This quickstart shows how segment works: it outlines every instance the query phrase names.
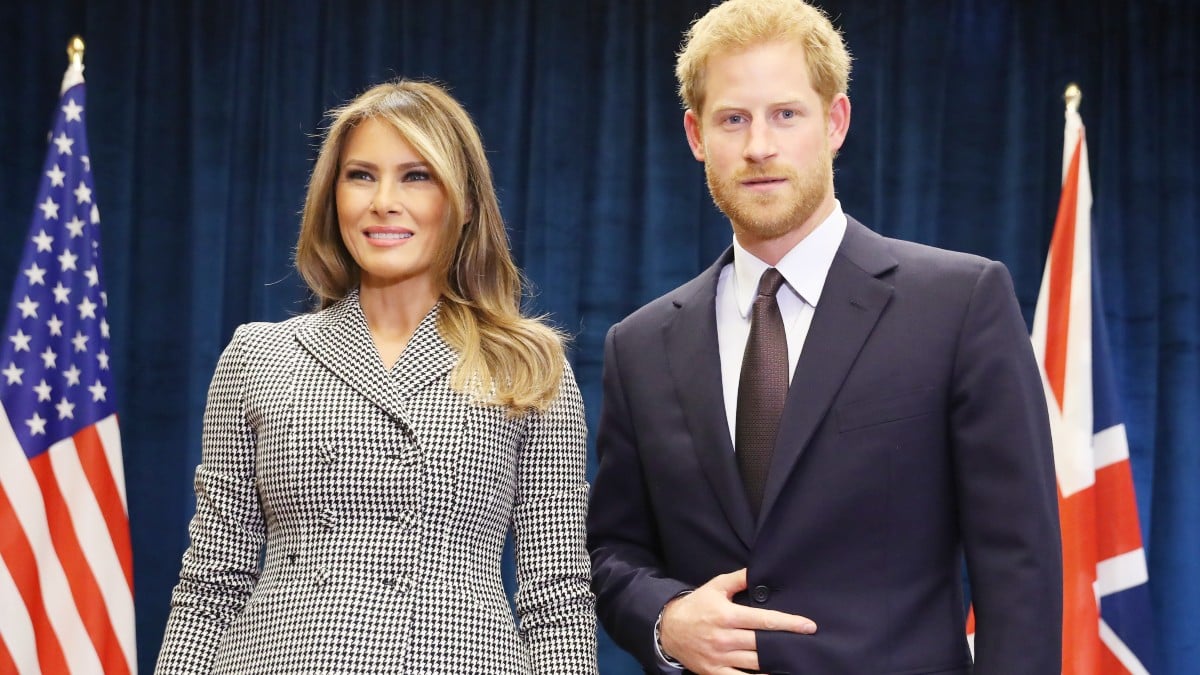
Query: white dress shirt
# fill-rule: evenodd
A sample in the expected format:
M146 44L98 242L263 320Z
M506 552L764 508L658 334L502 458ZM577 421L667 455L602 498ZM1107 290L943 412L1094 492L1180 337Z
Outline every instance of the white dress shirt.
M845 233L847 221L839 202L835 201L835 208L827 218L787 253L776 266L786 281L776 296L784 324L788 349L789 379L794 372L830 267ZM736 411L741 368L750 329L750 313L761 275L769 266L744 249L734 236L733 245L733 261L721 270L716 293L716 316L725 407L731 440L736 438Z

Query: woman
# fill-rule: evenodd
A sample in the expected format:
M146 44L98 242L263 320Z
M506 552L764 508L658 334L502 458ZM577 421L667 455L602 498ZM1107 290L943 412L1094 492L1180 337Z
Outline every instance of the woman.
M521 277L511 259L486 157L477 130L462 107L435 84L402 81L376 86L336 111L312 173L296 253L297 268L321 303L319 311L276 324L249 324L239 328L216 366L204 422L203 456L196 475L197 509L156 672L595 673L594 610L584 538L586 432L581 398L555 330L520 313ZM518 627L502 586L501 555L510 528L515 536Z

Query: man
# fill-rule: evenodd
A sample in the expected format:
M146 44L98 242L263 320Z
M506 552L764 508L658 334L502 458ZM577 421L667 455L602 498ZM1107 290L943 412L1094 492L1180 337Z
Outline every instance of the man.
M1060 670L1061 572L1055 477L1043 389L1009 275L1001 263L878 236L843 213L833 191L832 160L850 128L849 54L825 14L799 0L732 0L713 9L691 27L677 65L687 139L697 160L704 162L710 192L733 226L733 245L709 270L613 326L606 340L603 407L598 436L599 463L589 512L589 540L599 615L609 634L650 672L893 673L1050 674ZM965 554L977 622L974 663L966 640L961 565Z

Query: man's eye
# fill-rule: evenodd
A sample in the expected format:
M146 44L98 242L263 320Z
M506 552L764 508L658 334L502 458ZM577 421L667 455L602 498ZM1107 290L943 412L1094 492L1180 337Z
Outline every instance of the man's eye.
M726 118L726 123L731 124L739 124L744 121L744 117L741 115L734 114L736 115L731 115Z
M796 111L788 109L780 111L780 116L784 119L792 119L796 117Z

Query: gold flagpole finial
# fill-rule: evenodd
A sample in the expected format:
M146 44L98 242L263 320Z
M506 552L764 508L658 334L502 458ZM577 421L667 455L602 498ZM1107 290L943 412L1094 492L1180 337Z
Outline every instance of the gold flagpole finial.
M1074 83L1070 83L1065 90L1063 97L1066 104L1067 108L1077 111L1082 98L1082 92L1078 85Z
M75 64L82 65L82 62L85 49L85 44L83 39L77 35L72 37L68 46L67 51L71 64Z

